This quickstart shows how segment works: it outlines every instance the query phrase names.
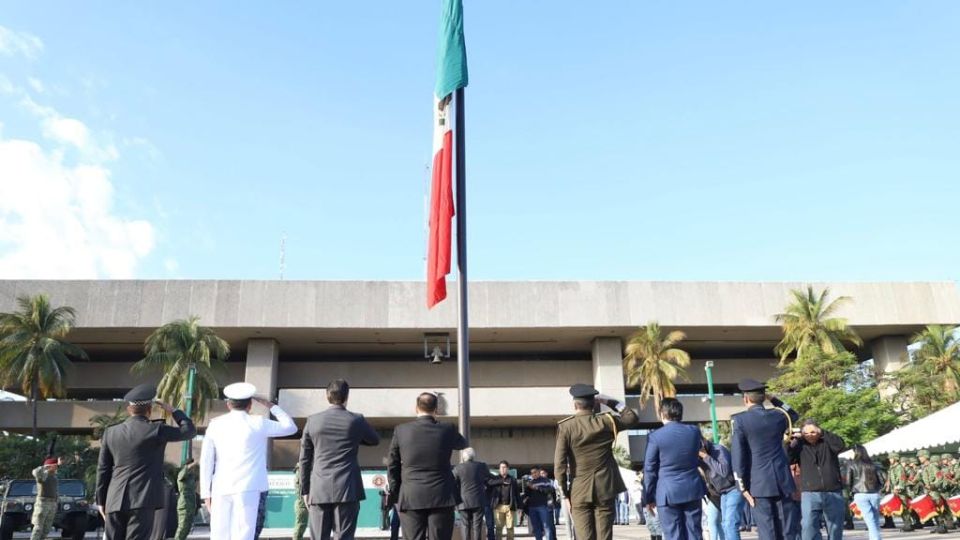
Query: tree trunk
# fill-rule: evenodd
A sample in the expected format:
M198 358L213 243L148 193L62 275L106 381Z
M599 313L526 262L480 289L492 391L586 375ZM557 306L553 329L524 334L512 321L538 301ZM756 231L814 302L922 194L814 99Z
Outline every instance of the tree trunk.
M32 415L32 435L35 440L38 437L37 404L38 395L36 378L35 377L31 384Z

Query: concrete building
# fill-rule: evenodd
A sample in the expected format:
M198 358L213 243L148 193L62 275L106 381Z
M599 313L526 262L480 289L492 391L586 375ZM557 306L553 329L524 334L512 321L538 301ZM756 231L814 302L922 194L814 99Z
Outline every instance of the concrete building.
M415 396L422 390L438 391L446 400L446 415L454 422L457 414L456 361L453 357L436 366L424 357L424 334L448 332L455 341L456 303L454 298L429 311L424 307L424 284L416 282L181 281L0 281L0 312L14 310L17 295L46 292L55 304L73 306L79 312L78 326L69 338L89 352L90 362L77 363L70 379L69 399L40 403L40 428L68 432L88 431L90 415L115 412L126 389L144 380L130 374L130 366L142 356L143 341L158 325L194 314L230 343L233 351L222 384L246 380L274 398L302 424L304 417L326 407L323 390L330 379L344 377L353 385L349 408L364 413L387 438L393 426L412 417ZM470 285L471 319L472 441L482 459L493 461L505 458L518 465L552 462L556 421L572 413L567 387L574 382L591 382L607 394L623 397L635 389L625 388L622 364L623 344L637 327L655 319L667 330L682 329L688 336L682 345L694 358L686 381L677 381L689 420L709 420L703 362L713 360L720 418L740 410L740 398L734 395L736 382L744 376L766 379L775 374L773 348L781 336L773 317L789 302L789 290L806 286L798 283L659 282L478 282ZM854 298L842 314L865 341L860 357L875 359L880 370L895 370L905 360L908 337L930 323L960 323L960 297L953 282L935 283L854 283L812 284ZM24 403L0 402L0 429L28 431L31 411ZM273 467L290 467L298 449L297 437L273 444ZM378 448L362 450L363 466L379 467L387 449L386 441ZM649 407L642 412L646 427L657 425ZM225 405L217 402L210 413L221 414Z

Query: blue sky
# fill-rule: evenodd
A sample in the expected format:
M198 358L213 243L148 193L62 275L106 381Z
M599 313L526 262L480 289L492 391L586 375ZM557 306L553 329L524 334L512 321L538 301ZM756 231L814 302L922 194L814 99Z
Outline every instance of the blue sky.
M960 218L960 4L952 1L746 2L599 2L466 0L465 17L471 86L466 90L470 265L472 279L956 280L960 258L956 242ZM190 5L97 2L8 2L0 16L0 277L277 278L280 236L287 233L287 279L423 279L426 167L431 155L431 107L439 1L400 2L206 2Z

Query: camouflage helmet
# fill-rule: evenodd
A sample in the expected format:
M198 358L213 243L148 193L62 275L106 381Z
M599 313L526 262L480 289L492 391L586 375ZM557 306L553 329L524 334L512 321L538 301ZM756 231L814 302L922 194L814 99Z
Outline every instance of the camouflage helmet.
M893 460L899 460L900 458L900 454L896 452L892 452L888 454L888 459Z
M928 458L931 456L930 455L929 451L925 449L920 449L916 454L917 458Z
M946 454L941 454L939 457L939 461L948 461L952 458L951 457L950 455L945 453Z

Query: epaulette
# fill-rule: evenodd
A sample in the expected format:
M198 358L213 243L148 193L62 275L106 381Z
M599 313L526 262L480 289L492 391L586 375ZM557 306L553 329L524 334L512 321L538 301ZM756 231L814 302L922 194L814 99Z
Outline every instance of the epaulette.
M563 423L574 418L575 418L576 415L571 415L558 421L558 425Z

